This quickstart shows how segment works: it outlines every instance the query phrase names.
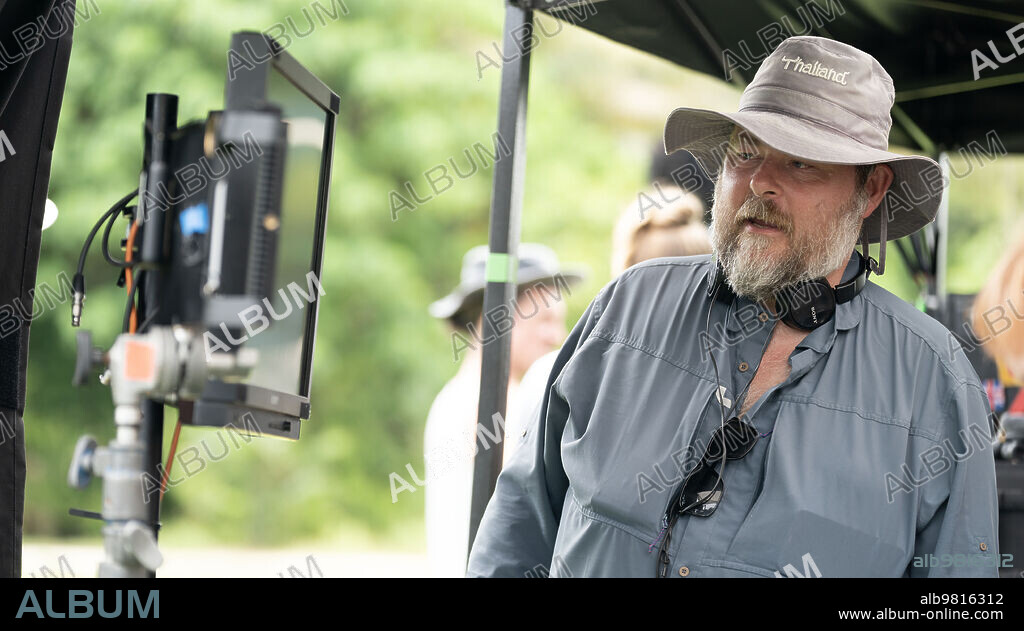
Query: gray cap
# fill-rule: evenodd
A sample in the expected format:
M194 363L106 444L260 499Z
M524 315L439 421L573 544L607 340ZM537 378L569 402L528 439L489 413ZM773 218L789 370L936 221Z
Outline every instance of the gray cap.
M476 320L482 310L484 290L486 286L486 274L487 262L490 252L487 245L481 245L468 250L463 259L459 285L444 297L429 305L429 313L436 318L447 319L455 326L464 326ZM586 267L578 265L563 266L554 251L545 245L533 243L519 243L517 251L518 264L515 279L518 289L523 291L526 287L559 279L570 286L578 284L586 276Z
M726 113L682 107L673 111L666 122L664 141L667 154L687 148L711 177L716 175L735 124L773 149L812 162L856 165L886 163L894 172L894 181L878 209L863 222L862 237L873 243L904 237L934 220L945 184L939 165L928 157L903 155L887 151L894 91L892 78L871 55L836 40L802 35L786 39L767 57L742 95L738 112Z

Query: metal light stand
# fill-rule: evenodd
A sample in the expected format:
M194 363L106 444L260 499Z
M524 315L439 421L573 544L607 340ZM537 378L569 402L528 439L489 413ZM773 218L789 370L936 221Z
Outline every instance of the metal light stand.
M108 368L101 380L110 386L114 405L115 439L103 448L89 435L78 439L68 474L68 485L81 489L88 485L93 476L103 477L103 506L100 514L72 510L72 514L102 519L105 557L99 568L99 576L113 578L152 578L164 559L157 546L162 482L162 438L164 405L198 397L209 377L244 375L255 364L256 352L244 349L208 357L199 326L161 325L157 317L163 270L167 264L164 246L164 229L169 219L165 211L146 205L162 198L160 187L169 174L169 135L177 126L177 97L169 94L147 94L144 163L140 179L140 196L137 211L139 222L135 274L139 298L137 310L141 331L119 335L108 353L93 347L88 331L79 332L74 384L83 384L97 366ZM144 326L153 321L157 326Z
M159 511L161 468L152 469L149 462L143 410L154 405L198 397L208 378L245 374L255 363L257 353L243 348L232 354L217 355L215 360L208 357L199 330L175 325L154 327L145 333L120 335L107 353L92 347L89 332L79 332L76 380L82 381L97 364L109 366L109 383L115 408L116 437L107 447L98 447L96 439L88 435L79 438L67 477L70 486L83 489L94 476L103 477L103 508L105 561L100 565L99 576L114 578L144 578L152 575L162 562L156 539L156 526L151 517Z

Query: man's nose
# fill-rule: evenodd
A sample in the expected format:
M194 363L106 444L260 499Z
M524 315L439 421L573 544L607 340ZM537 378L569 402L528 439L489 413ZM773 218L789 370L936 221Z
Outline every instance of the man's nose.
M781 191L778 180L778 162L768 158L764 158L750 177L750 189L757 197L772 199L778 197Z

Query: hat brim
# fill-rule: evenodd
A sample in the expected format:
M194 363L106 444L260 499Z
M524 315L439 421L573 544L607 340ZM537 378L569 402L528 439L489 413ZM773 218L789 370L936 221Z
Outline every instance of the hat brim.
M903 155L867 146L852 138L822 125L778 112L758 110L728 113L692 108L676 108L666 122L664 137L665 152L669 154L681 149L689 150L712 180L717 177L733 127L739 126L773 149L812 162L855 165L885 163L893 170L894 180L878 208L864 221L862 233L871 244L880 242L882 212L887 216L886 240L896 239L916 232L935 218L946 182L937 163L928 157Z
M429 305L429 312L435 318L452 320L455 324L462 324L476 318L467 316L473 312L482 309L483 297L485 286L464 286L460 285L449 294ZM561 277L570 286L574 286L580 283L586 276L586 269L581 266L568 266L554 275L548 274L526 273L519 276L516 280L517 292L530 285L547 284Z

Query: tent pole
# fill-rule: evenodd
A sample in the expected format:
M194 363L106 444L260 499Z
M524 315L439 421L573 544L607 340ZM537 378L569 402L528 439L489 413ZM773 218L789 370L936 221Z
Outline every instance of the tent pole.
M471 550L480 522L502 466L504 433L511 350L509 328L515 291L521 208L525 168L525 129L530 57L533 34L533 10L508 0L506 7L503 40L503 62L498 115L498 129L490 211L489 256L487 264L487 283L484 297L481 340L494 340L483 344L476 438L495 434L500 442L479 444L475 458L468 546ZM497 147L503 144L508 150L503 156Z
M935 299L939 309L946 311L948 290L947 281L948 241L949 207L950 189L952 182L950 175L949 157L947 151L943 151L938 154L937 160L940 166L944 181L951 183L945 187L943 191L935 222L935 226L937 230L937 236L934 255L935 259L934 267L935 275Z

